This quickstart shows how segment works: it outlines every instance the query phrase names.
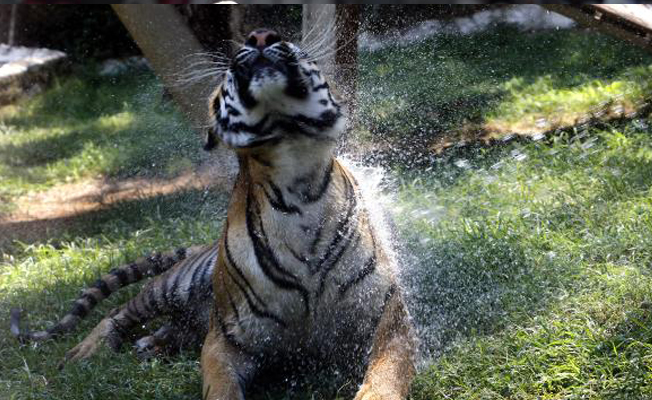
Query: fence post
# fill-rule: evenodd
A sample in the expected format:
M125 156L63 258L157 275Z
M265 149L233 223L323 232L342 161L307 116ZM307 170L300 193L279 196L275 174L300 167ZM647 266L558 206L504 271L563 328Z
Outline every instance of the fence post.
M319 40L324 40L324 45L320 47L329 49L328 56L319 60L320 66L324 72L334 80L337 90L343 95L349 114L349 126L355 124L357 80L357 36L360 23L361 5L309 4L305 4L303 8L302 33L304 42L310 43Z

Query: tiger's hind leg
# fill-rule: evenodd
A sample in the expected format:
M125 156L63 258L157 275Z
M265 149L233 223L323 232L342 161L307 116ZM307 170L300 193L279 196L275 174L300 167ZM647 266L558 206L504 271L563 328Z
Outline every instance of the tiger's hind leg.
M141 338L135 342L134 346L137 355L140 360L147 360L162 355L173 355L184 349L199 349L201 342L204 338L199 335L205 331L188 323L178 322L174 322L167 322L152 334Z
M354 400L400 400L406 398L409 390L410 384L415 374L414 362L416 343L407 311L400 294L391 290L374 337L371 355L362 386L356 395Z
M112 349L116 351L121 347L123 340L123 334L112 317L120 312L120 309L114 309L110 314L97 324L90 334L87 335L84 340L75 346L74 348L67 352L62 364L69 361L76 361L88 358L97 352L102 344L106 344Z
M138 358L144 361L156 357L165 353L169 353L176 352L179 346L178 342L180 333L179 328L174 323L167 322L152 334L141 338L135 342L134 346Z

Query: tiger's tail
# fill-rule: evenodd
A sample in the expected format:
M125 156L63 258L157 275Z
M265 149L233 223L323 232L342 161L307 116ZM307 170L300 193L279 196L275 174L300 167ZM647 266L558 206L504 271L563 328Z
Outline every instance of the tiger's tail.
M158 253L152 256L139 260L134 263L116 268L100 278L91 286L85 289L81 295L75 300L69 312L53 326L45 330L39 331L29 331L29 329L21 328L22 311L16 307L11 310L10 331L21 341L43 341L73 330L84 317L100 302L121 288L139 281L147 277L159 275L186 258L190 248L181 248L176 251L162 254Z

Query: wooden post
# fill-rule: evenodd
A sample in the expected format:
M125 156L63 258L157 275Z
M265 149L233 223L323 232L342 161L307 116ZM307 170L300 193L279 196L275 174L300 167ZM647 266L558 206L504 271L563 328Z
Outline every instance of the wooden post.
M346 97L349 104L349 111L351 115L355 115L356 107L358 52L358 44L357 37L359 29L360 19L360 5L352 4L354 5L338 5L336 9L337 24L338 28L336 32L336 42L337 50L335 56L335 64L337 69L336 78Z
M609 35L625 40L646 50L652 52L652 9L644 4L593 5L541 4L541 6L551 11L558 13L574 20L581 25L595 29Z
M304 45L308 45L322 39L324 44L314 51L324 51L330 56L322 58L318 62L323 71L335 81L336 88L343 96L350 115L350 124L354 123L356 108L357 74L357 37L360 21L360 5L309 4L305 4L303 8L302 32Z
M313 53L324 51L325 52L330 52L335 49L336 37L335 32L337 28L336 9L336 5L332 4L305 4L303 7L302 32L302 41L305 47L318 41L324 44L318 48L314 49ZM335 58L333 53L326 57L322 57L318 62L322 72L331 77L335 78Z
M196 129L204 128L208 121L208 113L207 99L211 89L199 84L180 87L175 83L175 77L185 67L189 56L193 56L194 62L198 59L200 53L204 51L202 47L181 17L171 5L129 5L113 4L113 9L143 52L157 74L162 80L182 112Z

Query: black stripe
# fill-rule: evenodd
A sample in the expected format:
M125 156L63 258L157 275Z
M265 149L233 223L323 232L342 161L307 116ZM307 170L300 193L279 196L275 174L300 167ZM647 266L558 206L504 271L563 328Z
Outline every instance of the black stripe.
M315 92L324 89L329 89L329 86L327 82L325 82L317 86L313 87L313 89L311 89Z
M213 289L211 280L212 276L213 265L215 264L215 254L211 254L211 255L203 264L201 277L199 279L199 284L201 289L205 289L207 291L201 294L211 294Z
M111 295L111 291L108 285L104 280L100 279L98 279L93 286L99 289L102 293L105 298Z
M143 277L143 275L139 268L138 264L134 263L128 267L132 274L133 274L134 280L134 281L138 281L142 279Z
M183 247L179 248L175 251L175 252L178 261L184 260L187 256L187 248Z
M166 296L166 300L170 308L175 310L180 308L182 304L181 303L177 294L177 291L179 284L180 279L184 271L175 271L177 272L174 277L171 287L168 288L168 295ZM168 277L168 282L169 280L173 277Z
M310 183L311 178L300 178L295 180L294 185L296 186L303 185L307 186L307 190L305 192L301 192L293 188L288 188L289 192L297 195L301 201L305 204L310 204L320 200L327 190L330 184L334 166L334 161L332 158L329 166L323 177L319 187L316 194L310 194L310 190L311 186Z
M304 78L300 74L298 64L289 64L286 75L287 80L287 84L284 93L289 96L295 98L299 99L303 99L307 98L308 94L308 88L304 82Z
M135 299L132 299L132 300L128 302L126 309L127 313L129 314L123 313L123 314L128 317L131 321L136 321L140 320L139 315L140 317L140 313L139 313L135 304Z
M308 117L304 115L299 114L291 117L296 121L314 128L320 129L329 128L333 126L337 121L342 113L330 110L326 110L319 115L319 117L315 118Z
M299 292L304 302L305 308L305 315L309 314L310 307L309 302L309 293L307 289L297 281L296 276L283 268L279 263L276 257L268 244L261 241L261 237L267 242L267 241L257 205L257 204L250 190L247 198L246 215L246 222L248 235L253 245L255 255L259 265L266 276L277 286L285 290L293 290ZM254 225L254 216L259 226L259 231ZM287 278L278 276L277 273L279 273Z
M282 191L270 180L268 180L268 184L274 193L276 198L273 198L261 183L261 186L265 195L273 209L276 211L288 214L295 214L302 215L302 211L298 207L294 205L289 205L285 200Z
M75 302L72 307L71 311L68 313L83 319L87 314L89 310L81 303L77 302Z
M222 87L222 97L225 99L229 99L233 100L233 97L226 87ZM215 108L218 109L219 109L219 106Z
M254 246L254 250L260 265L261 255L265 262L265 266L261 266L263 270L267 269L270 273L274 270L293 281L297 281L297 277L291 272L284 268L278 261L269 243L264 227L258 202L250 191L247 198L246 217L247 228L249 236ZM255 223L252 218L252 214L256 219ZM257 224L258 230L254 225Z
M303 67L301 69L304 74L307 75L311 76L314 75L320 75L320 71L317 69L312 69L310 70Z
M339 222L335 230L335 234L333 239L327 248L326 254L321 258L320 269L325 263L329 262L332 253L336 248L339 243L346 236L346 233L350 232L350 227L349 223L357 204L353 187L346 174L341 174L342 177L345 184L345 197L348 204L346 214Z
M360 239L360 235L355 235L358 223L358 219L355 220L355 224L350 222L357 204L354 189L346 174L341 174L346 184L346 191L345 195L348 202L348 207L346 215L338 224L335 230L335 236L328 247L325 255L321 258L321 262L317 269L321 271L320 282L318 293L319 296L324 293L326 277L327 275L339 261L355 236L356 236L356 247ZM341 241L343 243L338 248Z
M204 261L208 258L211 253L211 247L203 252L198 254L193 255L193 258L187 261L186 260L186 265L183 269L183 273L179 273L179 279L184 279L191 269L192 270L192 274L190 278L190 282L187 289L187 298L186 302L190 302L195 297L195 288L201 288L200 284L196 282L197 273L198 274L202 268ZM176 305L181 306L181 297L176 292L176 287L175 289L175 299L180 302Z
M226 285L225 287L225 291L229 305L230 305L233 312L238 323L239 325L240 323L240 318L239 313L236 306L230 293L226 288Z
M158 298L159 304L159 308L164 312L170 309L170 304L168 300L169 290L170 281L169 276L165 276L162 283L160 285L160 292Z
M344 296L349 289L363 281L366 277L375 271L376 265L376 259L375 254L366 262L362 270L361 270L352 278L344 284L339 288L339 295L340 299Z
M357 247L361 239L360 235L355 235L355 239L350 235L346 240L339 248L337 252L330 258L329 262L324 264L320 269L321 273L320 278L320 283L317 292L317 296L321 296L325 290L326 279L328 275L335 267L345 252L350 246L353 250ZM351 247L350 244L354 240L355 240L353 245Z
M202 270L203 266L203 263L199 263L198 264L196 260L193 262L195 266L191 277L190 282L188 289L188 300L193 299L197 285L197 278L196 280L198 273Z
M248 305L250 309L255 316L259 318L265 318L270 319L277 323L281 326L285 328L287 325L281 318L271 312L267 310L267 306L263 303L262 303L265 310L261 310L261 309L257 307L242 284L233 276L229 269L227 269L227 273L232 280L240 290L243 294Z
M241 112L235 108L235 107L230 104L226 104L225 107L226 110L228 115L235 117L237 117L241 115Z
M250 133L256 135L260 135L265 127L269 119L269 113L258 122L254 125L250 125L244 122L240 122L230 123L228 119L224 118L219 118L218 120L222 128L226 131L239 133L244 132Z
M155 296L156 296L155 292L154 287L150 287L147 293L147 295L143 303L148 310L150 311L149 314L150 315L160 314L160 308L158 302L158 301Z
M156 308L152 309L152 307L150 303L151 302L150 295L148 292L146 297L145 295L140 296L140 303L143 307L144 315L146 315L150 317L155 315L156 311Z
M164 271L162 264L161 255L157 253L156 255L151 256L147 259L151 265L151 274L154 275L158 275Z
M235 82L236 87L240 101L245 108L250 109L254 108L259 102L255 99L254 99L249 90L249 86L250 82L244 77L240 74L236 72L235 77L236 77Z
M142 318L148 318L152 316L153 315L148 312L152 310L147 309L144 304L142 296L138 296L131 300L134 304L134 308L136 313Z
M258 302L262 304L265 308L267 307L265 303L256 292L253 288L240 269L237 265L232 257L228 243L228 220L226 226L224 237L225 252L227 257L228 265L234 270L235 270L239 277L244 283L247 288Z
M114 269L109 272L111 274L115 276L118 280L121 287L124 286L129 283L129 280L127 272L122 268L117 268L119 269Z
M97 304L98 300L89 292L84 292L80 297L80 299L82 299L86 300L89 305L89 307L93 307Z
M218 112L219 111L221 107L220 106L221 98L223 98L224 88L223 90L222 88L221 93L214 97L212 105L212 110L216 112Z

